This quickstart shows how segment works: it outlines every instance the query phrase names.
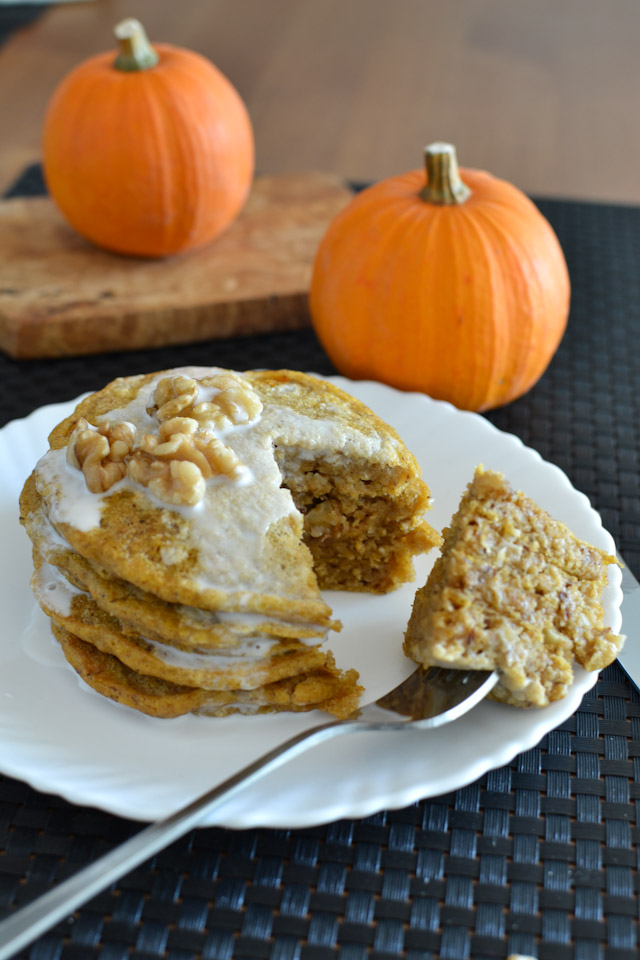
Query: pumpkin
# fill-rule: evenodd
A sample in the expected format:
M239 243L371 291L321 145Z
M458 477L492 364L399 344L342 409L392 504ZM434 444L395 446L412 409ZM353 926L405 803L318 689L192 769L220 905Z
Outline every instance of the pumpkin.
M464 409L480 411L505 404L529 390L544 372L561 340L569 314L570 284L565 259L553 229L532 202L514 186L479 170L458 169L454 146L436 143L426 148L426 172L418 170L386 179L364 190L333 220L319 246L314 264L310 293L310 311L317 335L338 371L353 379L375 379L405 390L420 391Z
M148 257L160 257L205 245L225 230L237 216L247 198L253 175L254 153L252 128L246 108L235 88L210 61L192 51L165 44L150 45L139 21L128 19L115 28L120 53L108 52L87 59L62 80L48 107L44 123L43 164L48 190L65 218L82 236L111 251Z

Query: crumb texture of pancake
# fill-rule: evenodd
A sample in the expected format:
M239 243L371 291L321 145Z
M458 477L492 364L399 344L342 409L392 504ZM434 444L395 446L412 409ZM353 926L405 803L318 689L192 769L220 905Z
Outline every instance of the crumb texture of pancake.
M515 706L543 706L564 696L573 679L574 661L589 671L604 668L616 658L624 639L605 626L601 596L607 581L607 566L617 563L616 558L578 539L570 530L509 484L502 474L478 467L444 536L443 546L425 585L417 591L405 638L405 654L423 666L440 665L463 669L498 670L500 680L490 696Z
M20 500L21 520L33 544L33 589L69 662L87 684L105 696L153 716L321 709L343 717L355 709L361 691L356 670L340 670L325 643L329 631L341 630L320 590L333 589L385 593L414 578L412 558L438 544L441 538L423 519L431 498L416 461L393 430L364 405L327 381L294 371L232 371L215 368L192 367L118 379L84 400L49 434L50 447L24 485Z

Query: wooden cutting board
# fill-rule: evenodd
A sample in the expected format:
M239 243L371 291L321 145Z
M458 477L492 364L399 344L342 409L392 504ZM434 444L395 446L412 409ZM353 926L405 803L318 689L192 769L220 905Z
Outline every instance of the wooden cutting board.
M341 181L330 175L310 173L256 178L250 198L237 220L221 237L204 249L163 260L144 260L111 254L92 246L67 225L49 198L19 198L0 201L0 348L12 357L21 359L86 354L201 341L216 338L295 329L309 325L307 298L313 261L319 241L331 220L353 196Z

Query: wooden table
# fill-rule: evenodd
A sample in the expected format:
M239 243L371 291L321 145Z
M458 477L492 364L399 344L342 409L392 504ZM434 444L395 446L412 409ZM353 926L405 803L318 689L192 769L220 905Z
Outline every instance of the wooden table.
M49 97L63 74L85 57L112 46L111 27L125 16L135 15L145 23L151 38L193 48L211 58L230 78L245 99L255 125L258 167L263 174L313 169L334 172L354 180L372 180L420 165L423 144L441 138L457 143L461 165L486 168L535 195L639 203L640 125L637 121L637 92L640 87L640 59L637 55L640 9L636 0L482 0L393 0L171 0L95 0L51 6L35 24L14 35L0 50L0 192L6 188L26 164L38 159L43 116Z

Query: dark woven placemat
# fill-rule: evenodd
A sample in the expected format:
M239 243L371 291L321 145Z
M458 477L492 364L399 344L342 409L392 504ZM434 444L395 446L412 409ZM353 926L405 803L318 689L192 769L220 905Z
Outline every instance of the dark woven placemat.
M36 3L7 3L3 1L0 5L0 45L6 42L15 31L31 24L42 15L51 4L46 3L42 4Z
M399 810L307 830L197 830L101 895L22 954L38 960L152 960L232 960L397 960L488 960L519 952L550 960L633 960L638 956L638 802L640 798L640 697L616 664L605 671L576 714L533 749L463 790ZM573 303L569 330L547 374L527 396L488 417L560 466L595 505L631 567L640 575L640 414L637 390L640 385L640 209L540 200L565 249L572 278ZM25 903L140 828L134 823L39 793L13 779L0 780L0 911ZM27 414L35 407L96 388L114 376L194 362L236 367L287 366L331 374L331 365L310 331L102 357L19 363L0 356L1 422ZM34 192L41 187L37 169L16 190Z

